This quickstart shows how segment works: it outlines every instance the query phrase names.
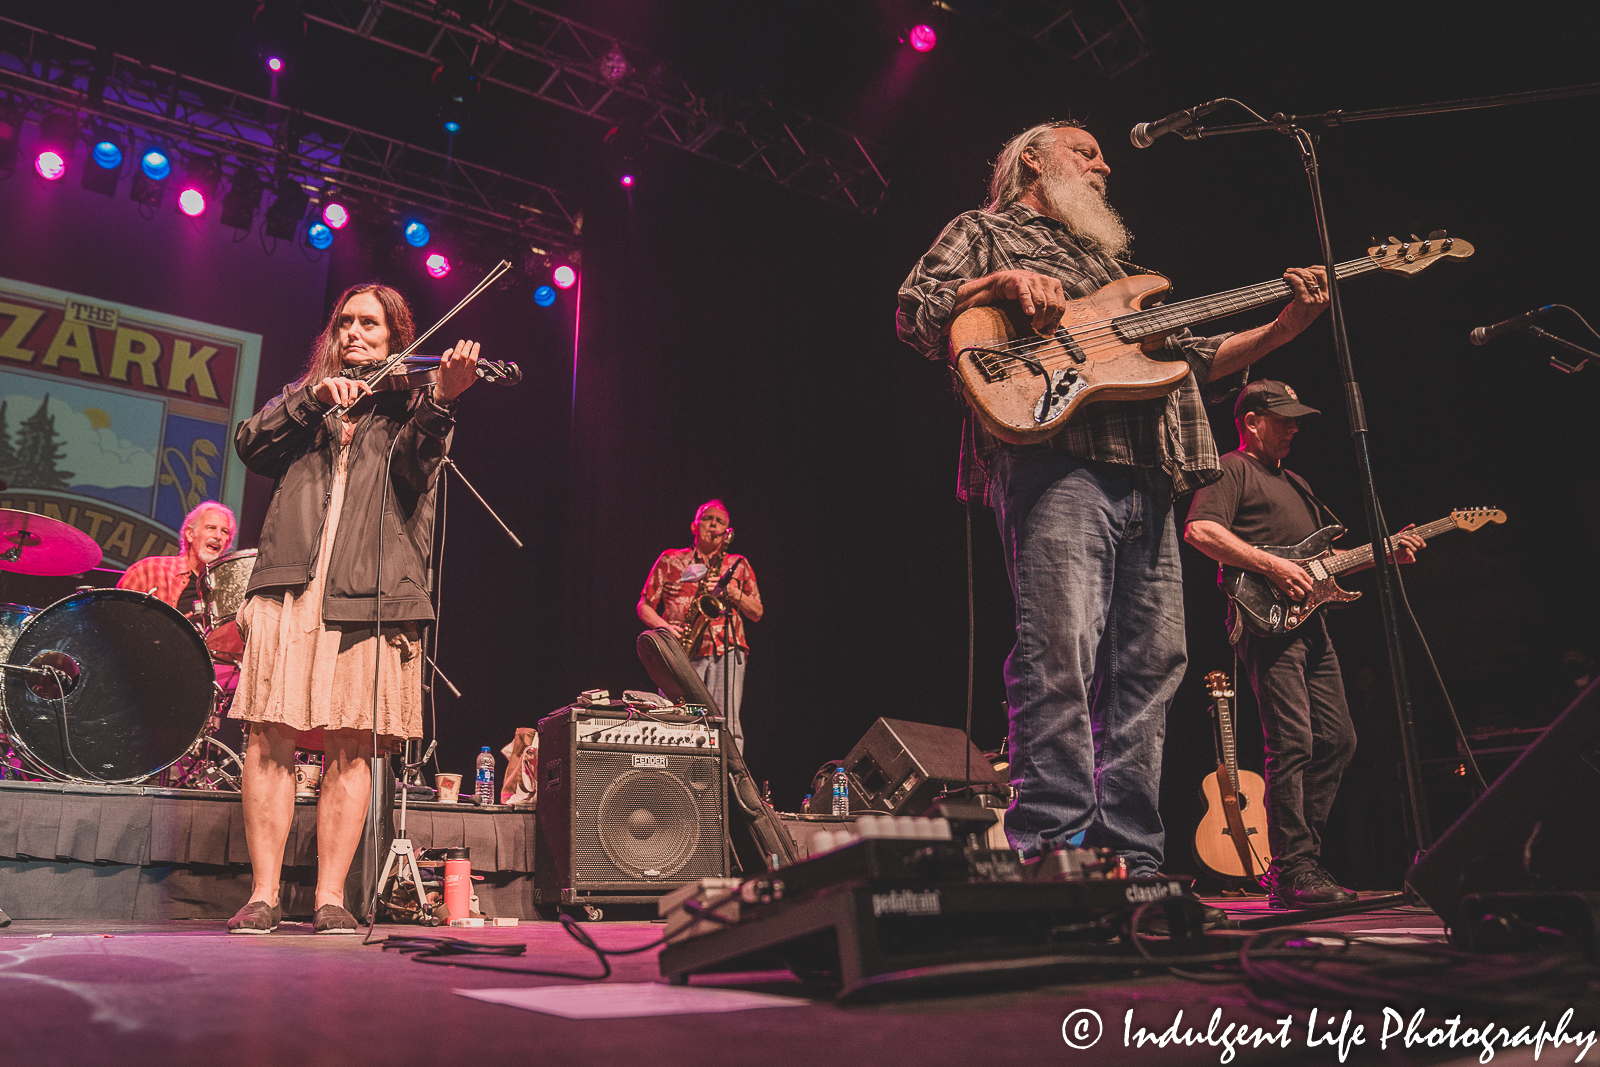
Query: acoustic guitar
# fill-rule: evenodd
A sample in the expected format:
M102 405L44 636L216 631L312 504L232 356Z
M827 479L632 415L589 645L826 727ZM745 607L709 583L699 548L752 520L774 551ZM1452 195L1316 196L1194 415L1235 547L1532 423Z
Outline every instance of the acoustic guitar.
M1343 526L1325 526L1295 546L1258 546L1264 551L1299 564L1313 583L1311 591L1301 602L1290 599L1263 574L1221 564L1219 580L1247 629L1260 637L1286 634L1304 623L1323 604L1352 602L1362 594L1343 590L1336 582L1337 575L1373 563L1372 544L1336 555L1330 544L1345 532ZM1489 523L1505 523L1505 512L1490 508L1453 510L1447 517L1417 528L1413 531L1426 539L1454 529L1475 530ZM1388 541L1392 550L1394 540L1392 536Z
M1069 301L1059 328L1048 337L1036 334L1022 317L1016 302L970 308L956 317L950 329L953 368L958 384L979 420L997 439L1019 445L1041 443L1055 434L1083 405L1098 401L1147 399L1173 391L1191 371L1187 361L1150 359L1168 335L1184 327L1284 300L1294 294L1284 279L1145 310L1145 304L1171 286L1161 275L1144 274L1116 280L1087 297ZM1424 240L1390 241L1369 248L1366 256L1334 265L1339 280L1374 271L1414 274L1442 258L1467 258L1475 251L1468 241L1447 237L1441 229Z
M1219 746L1219 763L1215 772L1204 777L1200 790L1207 809L1195 833L1194 848L1200 863L1213 873L1226 878L1259 878L1271 860L1268 842L1263 777L1237 768L1231 703L1234 695L1226 671L1211 671L1205 677L1212 701Z

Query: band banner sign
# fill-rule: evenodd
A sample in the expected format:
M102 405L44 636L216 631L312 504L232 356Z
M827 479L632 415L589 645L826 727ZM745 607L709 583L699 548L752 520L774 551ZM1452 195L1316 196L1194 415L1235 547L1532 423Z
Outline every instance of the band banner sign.
M39 513L81 529L100 545L105 566L123 568L145 555L175 553L182 516L204 499L218 499L238 512L243 500L245 469L232 448L233 427L253 410L261 335L0 277L0 478L9 486L0 493L0 507Z

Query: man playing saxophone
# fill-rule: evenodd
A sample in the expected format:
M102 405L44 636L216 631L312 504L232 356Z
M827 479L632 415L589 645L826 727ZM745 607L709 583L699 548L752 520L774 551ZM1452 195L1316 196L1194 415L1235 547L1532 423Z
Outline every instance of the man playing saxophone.
M636 607L638 618L650 628L667 628L684 641L692 665L724 712L727 727L742 754L744 741L740 717L745 668L748 652L744 621L758 622L764 612L753 570L746 558L727 552L732 535L727 507L715 498L701 505L691 525L694 542L689 548L666 550L658 557L648 577Z

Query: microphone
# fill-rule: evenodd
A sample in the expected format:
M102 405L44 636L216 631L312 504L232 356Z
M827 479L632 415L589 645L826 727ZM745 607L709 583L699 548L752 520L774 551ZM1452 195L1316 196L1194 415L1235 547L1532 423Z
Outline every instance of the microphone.
M1199 118L1216 110L1229 100L1226 98L1212 100L1190 109L1173 113L1152 123L1139 123L1130 130L1130 140L1135 147L1147 148L1158 138L1166 134L1175 132L1182 133L1194 124Z
M1503 332L1519 329L1557 307L1557 305L1552 304L1529 311L1515 317L1487 327L1479 327L1472 330L1469 335L1469 339L1473 345L1482 345Z

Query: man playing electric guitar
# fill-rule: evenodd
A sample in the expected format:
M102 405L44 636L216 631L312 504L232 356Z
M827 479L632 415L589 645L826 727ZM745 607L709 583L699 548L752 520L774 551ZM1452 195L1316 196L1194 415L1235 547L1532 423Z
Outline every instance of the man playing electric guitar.
M1301 908L1355 900L1320 865L1321 836L1343 772L1355 751L1356 739L1346 703L1338 661L1320 612L1287 634L1261 637L1238 623L1230 603L1230 637L1258 700L1266 747L1266 801L1269 847L1273 858L1264 881L1274 907ZM1253 546L1296 544L1332 520L1303 479L1282 466L1302 417L1316 414L1284 383L1264 379L1247 385L1234 406L1240 449L1221 457L1222 479L1198 491L1189 510L1185 540L1220 563L1262 573L1290 598L1300 602L1312 589L1312 578L1301 565ZM1394 536L1394 561L1409 564L1425 541L1409 527Z

